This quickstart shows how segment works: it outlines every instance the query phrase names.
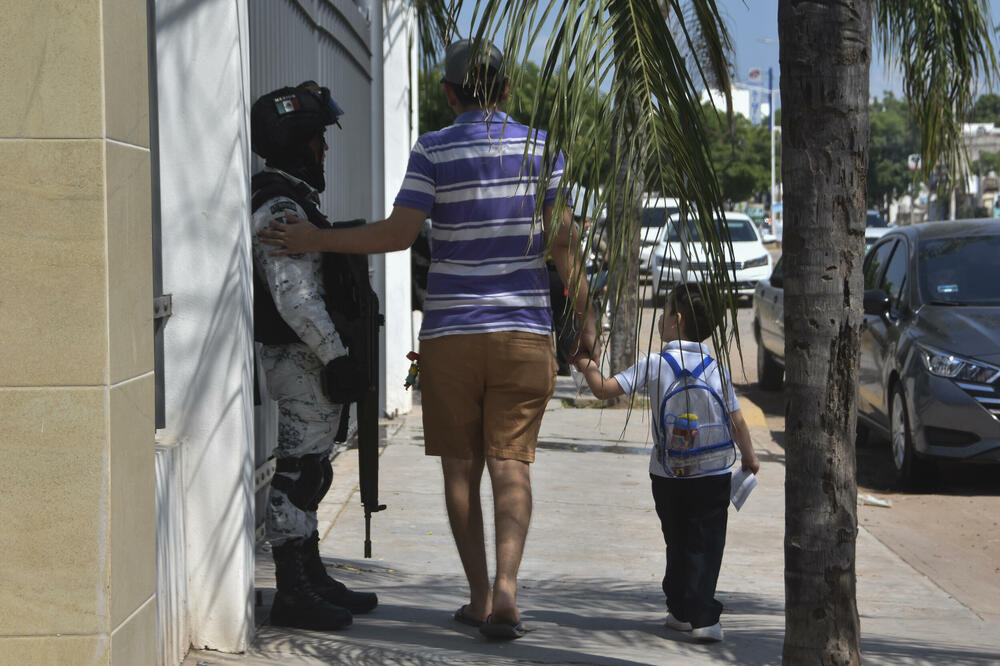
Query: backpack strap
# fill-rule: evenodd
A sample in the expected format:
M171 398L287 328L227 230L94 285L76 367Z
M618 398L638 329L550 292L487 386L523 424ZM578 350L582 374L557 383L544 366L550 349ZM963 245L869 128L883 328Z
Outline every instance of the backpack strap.
M673 371L676 378L687 376L694 378L698 378L706 368L708 368L715 360L709 356L705 356L700 364L692 371L682 368L675 358L668 353L664 352L660 354L667 362Z
M676 379L682 376L685 371L681 368L679 364L669 353L663 352L661 354L662 358L666 361L673 371Z
M698 378L702 373L705 370L714 362L713 358L709 356L705 356L702 361L699 365L695 370L687 373L694 378Z

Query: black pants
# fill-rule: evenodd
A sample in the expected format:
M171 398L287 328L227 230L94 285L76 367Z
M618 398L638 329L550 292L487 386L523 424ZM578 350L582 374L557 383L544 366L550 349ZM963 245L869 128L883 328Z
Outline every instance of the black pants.
M731 478L730 474L694 478L668 478L651 475L653 496L666 546L666 570L662 585L668 610L676 619L689 622L695 628L715 625L719 620L723 605L714 598L725 544Z

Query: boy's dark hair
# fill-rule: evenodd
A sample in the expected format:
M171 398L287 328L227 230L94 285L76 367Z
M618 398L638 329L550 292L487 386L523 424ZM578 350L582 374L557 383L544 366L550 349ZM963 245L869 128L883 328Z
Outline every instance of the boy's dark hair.
M715 323L697 286L691 285L679 284L672 289L668 298L668 303L673 313L681 316L682 327L680 333L683 339L701 342L710 337L715 327Z
M465 85L447 82L452 88L463 106L478 106L487 107L497 105L501 100L507 84L507 79L497 69L490 67L483 67L469 72Z

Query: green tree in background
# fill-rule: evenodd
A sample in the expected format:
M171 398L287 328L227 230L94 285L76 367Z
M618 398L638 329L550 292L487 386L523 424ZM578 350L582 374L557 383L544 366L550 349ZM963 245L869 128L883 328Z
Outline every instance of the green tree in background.
M770 144L767 121L759 125L752 124L750 120L741 115L734 115L731 124L722 113L717 113L707 104L704 110L712 160L715 165L723 197L731 207L733 203L757 198L767 192L770 186ZM776 161L781 156L776 145Z
M1000 95L994 94L984 94L978 98L973 108L971 116L971 122L985 122L1000 123Z
M979 154L978 160L974 163L972 168L973 172L981 175L985 175L992 171L1000 174L1000 152L991 152L985 151Z
M908 103L887 92L881 101L875 100L870 105L870 134L868 174L867 201L869 208L881 208L887 195L891 199L894 194L902 194L914 180L914 173L907 168L908 155L919 152L919 133L910 113Z
M443 69L439 64L432 67L421 69L419 73L419 133L439 130L451 124L455 117L447 102L441 89L441 79L443 75Z

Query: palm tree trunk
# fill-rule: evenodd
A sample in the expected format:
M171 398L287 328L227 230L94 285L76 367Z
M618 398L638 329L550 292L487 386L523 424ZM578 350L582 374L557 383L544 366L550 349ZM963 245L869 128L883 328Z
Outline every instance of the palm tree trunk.
M820 0L810 3L780 0L778 14L781 70L782 142L785 223L783 237L785 282L786 378L786 518L785 551L786 629L783 654L784 664L860 664L860 630L856 603L855 546L857 532L855 460L856 385L862 292L861 270L869 132L868 107L872 12L871 0Z

